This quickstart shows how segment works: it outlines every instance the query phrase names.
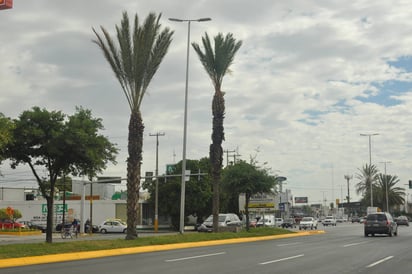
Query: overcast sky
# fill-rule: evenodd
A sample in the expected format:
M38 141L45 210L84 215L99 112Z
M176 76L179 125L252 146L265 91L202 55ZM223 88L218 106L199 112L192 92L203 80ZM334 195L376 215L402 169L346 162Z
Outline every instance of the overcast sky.
M191 42L200 42L206 31L212 37L219 33L233 33L234 37L243 42L229 74L225 76L222 88L225 92L226 108L224 150L237 152L238 158L248 161L252 155L275 174L287 177L285 188L291 189L294 196L307 196L311 204L345 198L347 193L346 174L355 176L350 182L351 197L355 197L356 174L369 160L369 139L359 134L379 134L371 138L371 160L383 174L386 161L386 173L400 177L399 187L405 187L411 176L412 138L412 38L411 1L325 1L299 0L279 1L207 0L197 1L148 0L130 1L90 0L86 1L42 0L31 1L15 0L13 9L0 11L0 112L12 119L34 106L73 114L77 105L91 110L94 117L102 118L105 129L102 133L120 148L116 166L111 165L103 175L125 177L126 169L128 124L130 111L120 86L98 47L90 41L95 38L91 28L102 25L113 35L124 10L132 17L137 13L142 21L149 12L162 13L161 24L175 31L169 51L150 85L141 110L145 126L142 173L155 170L156 138L149 135L164 131L165 136L159 138L159 173L163 173L166 165L179 162L182 158L184 99L187 40L187 23L170 22L167 18L195 19L209 16L213 21L191 24ZM208 156L212 124L211 105L214 90L211 82L192 49L190 50L188 112L187 159L198 159ZM12 171L3 163L0 185L25 186L33 177L26 167Z

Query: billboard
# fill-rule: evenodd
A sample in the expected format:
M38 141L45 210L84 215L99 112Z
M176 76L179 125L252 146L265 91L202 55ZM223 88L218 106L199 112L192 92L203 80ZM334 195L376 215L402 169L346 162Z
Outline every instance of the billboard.
M308 197L295 197L295 203L308 203Z
M13 0L0 0L0 10L3 9L11 9L13 5Z

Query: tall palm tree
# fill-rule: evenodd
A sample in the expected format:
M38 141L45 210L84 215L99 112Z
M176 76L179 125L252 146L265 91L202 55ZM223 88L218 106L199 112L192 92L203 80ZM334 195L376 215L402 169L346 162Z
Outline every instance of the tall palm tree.
M202 38L204 52L197 43L191 43L198 56L204 68L211 79L215 90L212 105L213 124L212 129L212 143L210 146L209 153L211 164L211 176L213 184L213 228L214 232L218 231L219 197L219 193L223 155L222 143L225 138L223 124L225 112L225 108L224 93L221 89L223 78L226 73L230 72L229 67L233 63L235 54L242 45L242 41L236 41L231 33L225 36L221 33L214 37L214 49L207 33Z
M118 46L115 43L110 35L105 28L101 26L102 35L101 37L93 27L93 31L98 39L92 41L97 44L103 52L105 58L110 65L125 95L131 111L129 122L128 147L127 172L127 234L126 239L133 239L137 238L136 226L137 222L138 202L138 196L140 185L143 139L144 126L140 109L145 94L150 82L167 52L174 32L167 27L162 30L160 22L161 14L150 13L141 25L137 14L135 15L133 28L131 31L127 12L123 12L123 15L120 26L116 26Z
M363 169L357 169L361 172L357 174L356 173L356 178L360 180L357 184L356 186L356 190L357 194L361 194L363 195L363 199L366 200L367 198L371 199L370 192L370 188L372 185L373 189L372 187L373 199L376 196L374 192L375 187L375 183L378 179L378 170L376 166L375 165L371 165L365 164L366 165L361 168Z
M390 206L400 205L404 204L405 189L400 187L394 186L399 182L399 178L395 175L396 176L381 174L380 173L378 177L377 192L377 200L376 204L382 209L386 209L389 213ZM386 203L386 189L388 193L388 204L389 208L387 208Z

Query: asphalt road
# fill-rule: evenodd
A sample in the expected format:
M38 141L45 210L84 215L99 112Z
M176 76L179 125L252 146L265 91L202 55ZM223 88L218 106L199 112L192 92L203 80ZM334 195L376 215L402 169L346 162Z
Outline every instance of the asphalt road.
M249 273L314 273L319 274L342 273L392 273L411 273L412 263L411 245L412 241L412 227L400 227L398 237L376 236L367 238L363 236L363 225L346 223L333 227L324 227L326 233L302 237L209 246L185 248L179 249L99 258L93 259L1 269L1 274L18 273L37 273L48 274L61 272L65 273L114 273L118 274L135 273L166 273L170 274L193 273L234 273L238 274Z

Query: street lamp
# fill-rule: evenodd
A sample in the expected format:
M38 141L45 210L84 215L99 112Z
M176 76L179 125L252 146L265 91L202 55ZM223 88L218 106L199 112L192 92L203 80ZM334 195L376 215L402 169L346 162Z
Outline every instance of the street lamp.
M370 165L369 168L371 168L371 161L372 163L371 158L371 136L375 136L380 134L377 133L374 133L370 134L360 134L360 136L368 136L369 140L369 161ZM371 180L370 185L371 204L371 207L373 207L373 180Z
M159 136L165 136L165 133L159 133L159 132L155 134L149 134L149 136L156 136L156 161L155 180L155 211L154 226L154 230L157 234L158 230L158 180L158 155L159 139L158 141Z
M385 180L386 197L386 211L389 212L389 208L388 195L388 184L387 177L386 166L388 163L392 163L389 161L385 161L383 162L379 162L384 164Z
M187 116L188 94L188 87L189 65L189 59L190 37L190 26L191 22L199 22L210 21L211 18L187 19L168 18L170 21L179 22L188 22L187 47L186 73L185 90L184 116L184 123L183 142L182 165L181 195L180 212L180 233L183 234L184 232L184 217L185 195L185 191L186 169L186 147L187 139L186 141L187 135Z

